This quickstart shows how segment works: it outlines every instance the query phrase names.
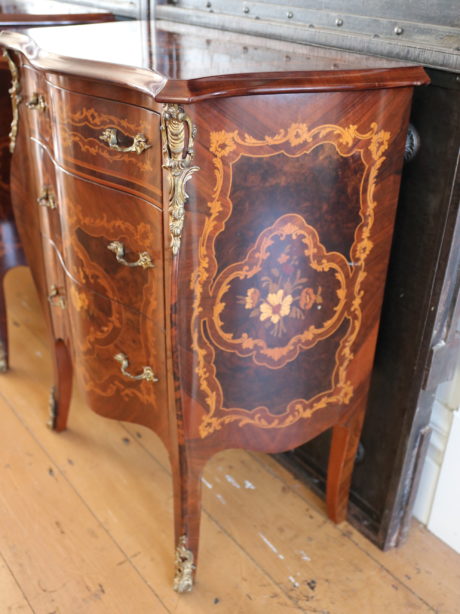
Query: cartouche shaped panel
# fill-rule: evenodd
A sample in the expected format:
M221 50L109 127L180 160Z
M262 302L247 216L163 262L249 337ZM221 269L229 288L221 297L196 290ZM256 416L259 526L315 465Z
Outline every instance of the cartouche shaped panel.
M182 371L182 397L186 410L186 428L191 439L210 439L217 446L241 445L278 452L305 441L363 404L370 374L397 193L404 135L401 127L407 120L408 89L395 90L236 98L204 104L193 116L197 126L195 165L210 182L188 183L190 200L187 205L178 271L178 303L179 353L184 362L192 360L191 368Z

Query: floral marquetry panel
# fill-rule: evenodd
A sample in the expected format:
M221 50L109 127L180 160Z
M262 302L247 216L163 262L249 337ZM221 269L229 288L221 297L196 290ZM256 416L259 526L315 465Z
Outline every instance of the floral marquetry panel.
M196 163L214 178L208 191L197 199L201 222L191 221L184 243L195 265L188 272L190 323L188 338L194 358L193 415L188 424L198 438L206 438L225 430L285 430L310 420L327 421L338 411L350 411L362 397L371 362L357 366L377 330L368 328L380 296L370 289L382 278L382 258L388 258L388 246L381 250L388 211L388 199L380 188L380 182L388 179L385 163L388 153L401 137L381 112L358 118L342 114L338 122L331 121L335 113L330 113L326 123L321 107L298 109L285 120L279 103L280 113L272 118L270 129L263 127L262 114L256 118L257 98L242 100L244 125L200 130ZM291 107L295 97L285 97L285 109ZM195 231L200 238L193 246L191 240ZM185 308L185 301L179 297L179 305Z
M350 275L347 261L341 254L327 252L319 240L317 232L298 215L291 214L280 217L272 226L263 231L245 261L234 264L223 271L216 282L214 296L213 316L209 323L209 331L215 345L224 350L232 351L241 356L251 356L256 364L278 369L295 359L301 350L314 346L320 340L328 337L340 326L345 314L346 296Z

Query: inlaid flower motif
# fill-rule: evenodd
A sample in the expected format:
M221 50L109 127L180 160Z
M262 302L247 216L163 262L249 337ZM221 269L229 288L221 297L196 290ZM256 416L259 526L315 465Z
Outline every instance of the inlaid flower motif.
M373 246L373 243L368 239L364 238L358 245L357 254L357 259L363 261L366 259L371 250Z
M380 132L376 133L373 137L369 148L373 156L374 160L379 160L382 155L388 147L390 136L391 136L389 132L382 130ZM375 128L378 127L374 123Z
M218 131L216 132L212 132L210 136L210 150L218 157L223 157L229 154L236 146L234 138L237 134L237 131L230 133L223 131Z
M299 305L301 309L309 310L315 303L320 304L322 303L321 293L321 289L320 287L318 293L314 292L313 288L307 287L301 291L299 299Z
M280 289L275 293L270 293L267 295L266 302L262 303L260 307L260 322L270 318L271 323L276 324L280 321L282 317L289 315L293 299L292 295L288 295L284 296L284 290Z
M293 245L289 243L283 246L282 250L264 270L258 282L259 286L253 286L247 289L245 294L237 295L237 300L249 313L249 318L254 318L263 323L269 334L274 337L280 337L287 333L290 325L296 328L295 321L305 320L307 312L316 304L319 310L323 301L321 285L316 288L307 286L308 278L304 276L305 272L298 253L293 253Z
M288 131L288 139L292 147L300 144L306 141L311 141L311 137L309 133L307 124L300 123L296 123L291 125Z
M354 139L356 139L357 133L357 125L349 125L349 126L343 129L342 131L342 135L340 139L340 142L348 146L352 146Z
M246 295L245 300L245 308L248 309L252 309L256 307L260 297L260 291L256 288L249 288Z
M83 292L79 292L74 286L71 286L70 293L71 299L74 306L78 311L83 311L88 309L89 305L89 301L87 297Z

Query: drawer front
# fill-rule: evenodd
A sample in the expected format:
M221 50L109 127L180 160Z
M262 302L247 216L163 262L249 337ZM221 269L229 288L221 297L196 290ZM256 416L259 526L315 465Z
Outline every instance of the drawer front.
M120 303L125 304L155 320L158 326L163 327L163 272L162 249L162 213L152 205L123 192L81 179L57 167L58 198L63 241L62 254L69 273L75 281Z
M33 200L32 206L39 210L40 228L42 234L56 245L59 250L62 250L62 246L59 211L60 205L57 194L55 170L54 163L47 148L36 141L30 140L30 149L35 161L35 169L36 178L31 196Z
M53 134L56 157L62 165L82 176L98 180L104 183L122 187L161 205L161 167L160 122L159 115L142 108L95 97L90 97L49 85L49 92L54 120L56 124Z
M26 64L22 66L21 77L21 89L22 101L20 106L21 110L21 115L19 125L19 131L22 125L26 120L29 127L31 135L49 147L52 147L51 128L51 113L50 104L45 75Z
M140 314L76 284L67 277L67 301L76 374L87 401L92 410L107 417L134 422L148 426L161 435L166 434L167 410L166 398L165 345L164 335L151 321Z
M59 204L57 196L55 170L53 161L47 148L33 138L22 141L14 159L11 178L16 196L13 199L15 218L27 256L28 261L32 264L35 258L30 253L33 236L38 238L40 234L55 243L58 249L62 250L59 211ZM22 148L25 141L27 148ZM27 162L23 159L27 154Z

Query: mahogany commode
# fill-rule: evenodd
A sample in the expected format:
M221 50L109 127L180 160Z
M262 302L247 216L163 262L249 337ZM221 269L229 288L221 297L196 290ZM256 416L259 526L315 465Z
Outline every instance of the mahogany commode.
M225 42L221 32L160 22L149 24L135 22L68 28L64 37L56 31L0 34L0 44L9 49L17 123L13 129L12 196L18 225L54 340L55 380L51 398L51 424L58 432L66 427L73 368L90 407L101 415L148 426L158 434L168 449L172 466L175 498L176 591L191 590L197 557L200 515L200 481L203 465L217 451L232 447L272 452L290 449L333 427L327 498L329 516L337 522L345 518L350 478L363 419L391 239L413 85L428 82L422 69L388 61L244 37ZM89 59L77 44L80 37L100 43L98 60L112 59L113 65ZM42 110L31 110L26 103L34 91L43 98ZM150 46L140 47L141 31L151 32Z
M10 83L10 75L6 60L0 56L0 372L8 371L8 340L6 318L6 309L3 284L4 277L11 268L22 264L26 264L22 248L15 224L10 199L9 179L10 161L9 140L8 136L11 122L11 106L8 91ZM0 0L0 29L48 25L52 24L63 25L111 21L115 18L106 11L50 0Z

